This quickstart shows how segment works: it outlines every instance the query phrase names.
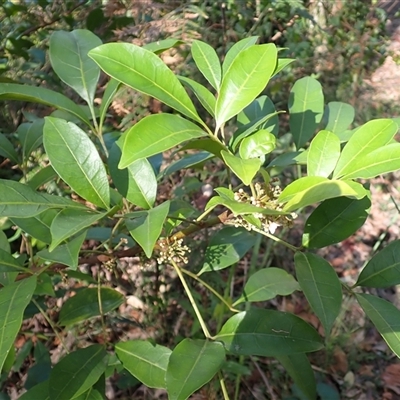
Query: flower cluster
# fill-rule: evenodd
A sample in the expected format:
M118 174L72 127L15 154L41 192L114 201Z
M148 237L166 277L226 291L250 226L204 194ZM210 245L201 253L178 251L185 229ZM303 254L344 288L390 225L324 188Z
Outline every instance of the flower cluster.
M159 245L161 249L157 260L159 264L167 263L173 261L176 263L181 263L188 264L188 259L186 254L191 252L187 245L183 245L183 239L178 239L171 243L167 240L161 241Z
M226 222L237 227L241 226L250 231L256 227L266 232L274 234L277 228L281 226L291 226L293 221L297 216L297 214L293 213L281 215L270 215L257 212L250 215L235 215ZM247 203L260 208L271 209L278 211L282 211L282 204L277 201L281 191L280 187L271 185L263 186L259 183L254 184L254 193L251 195L247 193L242 189L234 194L234 199L241 203Z

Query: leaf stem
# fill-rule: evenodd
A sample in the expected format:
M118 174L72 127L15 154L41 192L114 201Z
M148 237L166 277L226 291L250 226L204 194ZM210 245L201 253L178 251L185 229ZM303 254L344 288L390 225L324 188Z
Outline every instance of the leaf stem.
M176 261L172 260L170 261L176 272L182 284L191 304L194 310L201 327L206 338L210 339L212 337L211 336L206 325L204 320L202 317L194 298L188 285L183 275L181 270L175 262Z
M224 400L229 400L229 395L227 391L225 383L224 378L221 372L219 370L218 374L220 385L224 396Z
M301 249L285 241L269 233L259 229L253 226L252 229L252 230L261 234L283 245L295 252Z

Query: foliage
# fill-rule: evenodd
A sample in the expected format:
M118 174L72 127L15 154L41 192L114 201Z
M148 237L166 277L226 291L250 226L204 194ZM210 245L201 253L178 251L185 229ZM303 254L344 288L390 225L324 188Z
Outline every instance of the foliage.
M62 343L64 332L90 318L100 316L102 337L98 344L80 346L67 354L23 394L22 399L37 398L64 399L105 398L105 378L127 371L148 387L166 389L170 399L185 399L212 380L220 380L220 389L210 384L219 398L232 396L226 384L229 361L243 362L243 357L275 357L291 375L304 399L316 399L315 379L307 354L323 348L341 309L343 291L356 298L394 353L400 356L400 343L397 327L400 310L379 297L360 292L368 287L386 287L399 283L400 241L394 242L371 259L352 288L340 281L332 266L313 250L340 242L354 233L369 216L370 190L359 181L400 169L400 144L393 139L399 127L392 119L377 119L349 131L355 115L352 106L342 103L325 103L322 87L313 77L305 77L294 83L288 99L292 151L278 155L277 112L269 98L260 95L268 83L289 61L279 58L275 44L256 44L256 38L244 38L229 49L222 64L211 45L196 40L191 49L197 67L214 89L175 75L156 54L176 44L175 40L142 46L124 43L103 43L90 31L79 29L71 32L56 31L50 39L49 59L56 75L86 103L80 106L59 92L12 83L0 83L0 100L23 100L56 108L49 116L25 122L15 133L20 145L16 148L1 134L0 151L21 171L20 179L0 179L0 214L5 229L15 225L21 234L24 252L11 251L6 235L0 230L0 315L0 365L5 366L17 363L13 342L24 318L40 312ZM179 280L191 304L186 306L195 318L191 337L176 337L173 348L145 340L114 341L108 334L105 315L118 308L126 299L98 272L97 280L77 269L82 264L97 265L111 276L118 277L118 259L134 255L159 261L163 273L174 273ZM155 161L162 152L187 150L179 169L194 168L209 160L223 169L213 181L216 194L209 199L203 211L192 206L189 188L167 200L160 191L168 170L159 171ZM241 291L230 294L225 283L223 296L209 277L219 277L229 268L231 281L238 279L234 267L263 236L282 245L294 254L295 277L280 268L254 268ZM107 131L107 109L122 84L161 101L175 111L146 116L124 132ZM301 290L323 326L323 335L295 314L267 308L264 302L279 296L287 296ZM274 234L280 226L290 228L297 214L318 202L305 223L302 246L294 246ZM82 287L61 306L58 318L51 318L47 299L64 297L65 293L57 290L60 276L78 279ZM200 265L195 263L202 253L190 256L190 237L210 229L211 237ZM188 283L187 276L209 293L207 298L215 309L207 324L205 307ZM43 145L46 163L35 175L29 174L29 157ZM299 173L282 190L272 177L297 164ZM101 69L110 77L99 107L93 102ZM107 232L93 250L84 248L85 241L93 237L93 229L103 227ZM205 122L185 89L186 85L200 101L212 122ZM224 125L235 118L237 129L230 136ZM63 195L45 193L53 184Z

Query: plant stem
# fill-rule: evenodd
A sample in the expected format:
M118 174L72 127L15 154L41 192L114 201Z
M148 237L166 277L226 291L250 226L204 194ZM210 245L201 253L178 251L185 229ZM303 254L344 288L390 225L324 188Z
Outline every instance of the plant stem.
M252 229L252 230L261 234L283 245L295 252L299 250L299 248L295 246L294 246L287 242L267 232L261 230L253 226Z
M210 339L212 337L211 336L206 325L204 320L202 317L194 298L188 285L183 275L181 270L175 262L175 261L172 260L170 261L180 279L185 291L194 310L201 327L206 338Z
M221 372L218 372L218 375L221 388L224 396L224 400L229 400L229 395L227 391L225 383L224 378Z
M98 272L97 292L98 297L98 301L100 316L104 342L107 343L107 338L106 327L104 319L103 306L102 307L101 295L100 268L100 266Z

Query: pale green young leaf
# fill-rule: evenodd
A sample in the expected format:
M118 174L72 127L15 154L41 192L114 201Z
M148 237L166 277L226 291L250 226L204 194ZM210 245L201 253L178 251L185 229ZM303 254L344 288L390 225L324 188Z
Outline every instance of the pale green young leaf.
M77 350L67 355L54 366L51 372L49 382L49 394L51 400L70 400L75 398L84 393L94 385L106 370L109 356L103 346L97 344L82 348Z
M229 318L220 331L215 337L216 340L222 341L227 351L237 355L254 355L271 357L310 352L319 350L323 347L322 338L318 335L317 331L302 319L292 314L273 310L261 309L254 308L244 312L237 313L233 317Z
M205 87L197 82L189 78L181 76L178 76L178 78L184 85L192 91L203 106L210 115L214 117L215 115L216 99L214 95Z
M47 105L70 113L78 118L86 124L90 126L90 122L85 112L69 98L60 93L42 87L26 86L28 85L9 83L0 83L0 100L16 100L37 103Z
M221 154L227 166L242 180L245 185L249 185L254 177L256 175L262 164L261 160L257 158L249 159L246 160L235 156L222 149Z
M160 236L164 222L168 214L170 203L171 202L167 201L147 211L140 211L129 214L129 216L134 216L125 222L128 229L132 237L142 248L149 259L152 255L154 246Z
M208 340L203 340L197 339L195 340L186 338L177 345L172 352L169 358L166 376L166 384L169 400L185 400L193 393L211 380L214 376L221 368L225 360L225 350L221 343Z
M336 179L352 173L354 164L356 162L375 150L389 144L397 132L398 128L396 123L389 119L379 119L370 121L363 125L355 131L343 149L334 172L333 177Z
M251 36L253 37L248 37L241 40L235 43L228 51L225 56L222 67L223 75L223 76L226 74L235 58L244 50L253 45L255 45L258 39L258 36Z
M30 302L36 286L36 277L30 277L8 285L0 289L0 370L2 370L3 366L11 347L14 343L15 338L21 327L24 311Z
M275 68L277 59L277 50L274 44L265 44L263 45L254 45L240 52L225 73L223 77L219 94L217 99L215 111L217 130L228 120L236 115L253 101L265 88Z
M292 275L288 274L284 269L271 267L262 269L251 275L246 284L242 294L239 299L234 302L233 307L243 302L251 302L266 301L274 298L278 295L285 296L292 294L296 290L301 290L299 285Z
M321 85L316 79L309 77L305 77L296 81L291 90L289 101L289 120L290 130L293 136L297 149L299 149L305 145L312 137L321 120L324 109L324 97Z
M342 289L340 281L336 273L331 265L326 260L319 256L311 253L305 253L297 252L294 257L296 274L299 284L311 307L314 312L320 320L324 328L325 336L328 336L337 317L341 309L342 295Z
M368 262L361 272L355 285L358 286L381 288L391 287L400 283L400 240L395 240L388 245L382 250L373 256Z
M154 114L144 118L127 131L119 140L119 144L122 150L122 155L119 168L125 168L137 160L157 154L172 148L180 143L206 135L206 134L200 127L185 119L173 114Z
M88 56L88 52L94 48L101 45L102 41L94 34L90 30L77 29L70 32L60 30L53 32L50 38L49 53L50 61L53 69L61 80L76 91L91 107L93 103L98 80L100 75L100 70L96 63Z
M261 157L272 152L275 148L276 144L276 139L274 135L265 129L262 129L257 131L253 134L244 138L240 143L239 152L241 159L248 159Z
M326 125L325 130L329 131L335 134L340 134L347 130L354 120L355 112L354 108L349 104L341 102L330 102L326 105L323 117L323 121Z
M328 177L333 171L340 156L340 150L341 150L339 138L333 133L326 130L321 130L312 140L309 148L307 160L307 172L308 176L317 176Z
M118 342L115 347L116 353L123 366L127 370L136 378L148 387L153 388L166 388L166 383L165 379L169 358L172 352L169 348L159 345L150 343L149 341L143 340L130 340L132 341Z
M109 153L108 163L111 177L119 193L132 203L144 209L149 209L153 206L156 199L157 187L157 181L152 167L147 159L145 158L137 160L124 169L118 169L118 164L120 161L121 155L121 151L116 142L112 147Z
M155 98L181 113L198 122L202 122L193 104L185 90L175 75L157 55L150 51L130 43L108 43L100 46L90 51L89 56L95 60L102 70L115 79L139 91Z
M218 56L213 47L204 42L197 40L193 40L191 48L191 53L194 60L198 68L203 75L215 90L218 92L221 82L221 65Z
M20 162L17 152L15 150L14 146L10 141L4 134L0 133L0 155L11 160L14 164L19 164Z
M108 208L110 203L110 190L106 171L100 156L94 144L89 138L85 132L81 130L78 126L70 122L56 118L46 117L44 128L44 146L52 166L57 173L75 192L86 200L102 208Z
M375 296L367 294L361 294L355 293L356 297L361 306L368 317L373 323L391 350L400 358L400 311L391 303L385 300Z

